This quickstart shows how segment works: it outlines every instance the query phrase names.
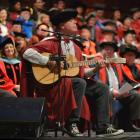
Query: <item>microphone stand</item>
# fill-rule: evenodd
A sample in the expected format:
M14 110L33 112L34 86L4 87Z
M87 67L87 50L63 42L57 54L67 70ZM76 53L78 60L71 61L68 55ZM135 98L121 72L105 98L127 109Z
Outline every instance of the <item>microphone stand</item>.
M52 55L51 60L56 61L58 68L59 72L58 73L58 108L62 107L61 106L60 99L61 90L60 92L61 88L60 90L61 84L60 86L61 78L61 61L65 62L64 63L64 69L67 69L66 57L67 56L61 55L61 44L62 36L68 37L71 40L83 41L87 41L87 40L83 38L78 35L70 35L59 32L51 31L42 29L42 31L53 33L54 37L55 35L56 37L57 38L59 43L58 50L58 54L57 56L53 56ZM55 131L55 137L57 137L57 132L60 131L62 132L62 135L65 133L69 135L70 135L68 131L63 127L65 126L61 126L60 117L61 115L59 111L59 121L56 122L56 128L51 130L47 130L50 131Z
M62 55L61 50L61 40L62 40L61 36L70 36L68 35L64 35L64 34L59 32L55 32L44 30L43 31L54 33L54 35L55 35L57 39L59 44L58 48L57 52L58 50L58 55L56 56L51 56L51 60L54 61L56 61L58 68L59 72L58 70L58 110L59 112L59 108L61 107L60 97L62 96L60 96L61 92L61 61L65 62L64 63L64 69L68 69L66 67L66 58L65 60L66 56L64 55ZM60 122L61 116L60 112L57 113L59 113L58 116L58 121L56 123L55 129L48 129L47 132L52 131L56 132L55 133L55 137L57 137L57 132L59 131L63 132L62 133L63 136L65 132L67 134L69 135L68 131L65 129L63 125L61 127L61 120Z
M55 34L57 39L58 39L59 46L58 47L58 56L57 56L55 61L56 61L58 68L58 113L59 113L58 117L58 121L56 122L55 137L57 137L57 133L58 131L62 131L62 133L67 133L67 131L63 128L65 127L61 126L61 121L60 123L61 115L59 111L59 110L61 106L61 101L60 103L61 94L60 96L61 92L61 87L60 89L61 85L61 61L66 61L64 59L66 58L63 56L61 56L61 36L63 36L59 33L57 33Z

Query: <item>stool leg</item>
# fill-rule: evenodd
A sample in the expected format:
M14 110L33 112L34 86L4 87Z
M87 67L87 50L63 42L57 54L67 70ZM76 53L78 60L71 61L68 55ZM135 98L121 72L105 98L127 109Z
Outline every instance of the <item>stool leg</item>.
M91 124L92 123L88 122L88 137L91 137Z

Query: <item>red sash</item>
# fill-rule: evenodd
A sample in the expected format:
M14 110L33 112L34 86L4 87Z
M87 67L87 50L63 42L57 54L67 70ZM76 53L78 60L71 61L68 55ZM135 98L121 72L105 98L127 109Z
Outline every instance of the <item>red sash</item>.
M4 62L0 61L0 67L1 75L4 77L0 79L1 82L0 87L2 89L7 90L11 92L15 85L13 84L12 80L9 79L5 71L5 68L3 67L3 63Z
M107 75L106 70L105 68L101 68L99 71L99 79L105 84L107 84L107 76L106 73ZM122 71L120 65L114 65L115 69L116 68L118 76L119 83L121 86L123 78L122 73Z
M135 80L132 74L130 69L128 69L130 68L125 65L122 65L122 69L125 75L132 81L136 83L140 83L139 82ZM135 65L137 68L140 73L140 66L139 65Z

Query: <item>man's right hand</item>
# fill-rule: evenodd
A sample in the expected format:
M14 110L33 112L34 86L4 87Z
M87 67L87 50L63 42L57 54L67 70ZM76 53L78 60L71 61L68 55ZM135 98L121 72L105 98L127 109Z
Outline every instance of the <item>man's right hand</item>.
M47 63L47 66L51 72L56 73L60 72L59 71L57 66L56 61L50 61L50 59Z
M119 91L114 89L111 90L112 93L114 98L119 98L120 96Z
M60 64L60 69L56 61L51 61L49 60L47 64L47 66L52 73L54 73L58 74L61 70L63 67L64 69L64 63L62 61Z

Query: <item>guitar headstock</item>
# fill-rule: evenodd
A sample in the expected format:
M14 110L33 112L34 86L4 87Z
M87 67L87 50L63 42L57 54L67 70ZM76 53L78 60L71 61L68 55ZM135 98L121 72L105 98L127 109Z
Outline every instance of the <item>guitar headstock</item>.
M106 58L106 63L111 63L124 64L126 63L126 59L121 57L116 57L118 58Z

